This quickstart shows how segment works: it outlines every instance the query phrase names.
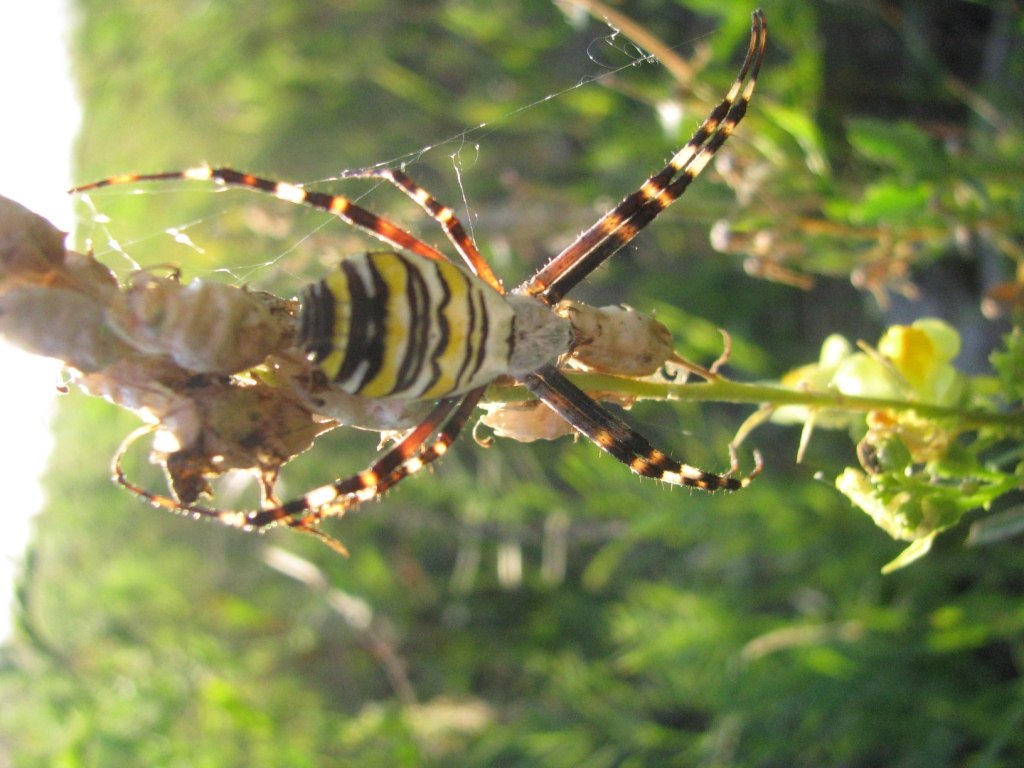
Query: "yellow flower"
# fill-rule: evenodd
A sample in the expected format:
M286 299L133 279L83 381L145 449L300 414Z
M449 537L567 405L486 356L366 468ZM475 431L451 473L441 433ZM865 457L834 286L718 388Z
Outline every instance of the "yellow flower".
M915 322L910 326L893 326L888 329L878 344L878 352L889 361L912 390L920 402L941 405L952 405L960 400L964 392L964 382L962 376L950 365L960 350L960 337L956 330L943 321L935 318L925 318Z

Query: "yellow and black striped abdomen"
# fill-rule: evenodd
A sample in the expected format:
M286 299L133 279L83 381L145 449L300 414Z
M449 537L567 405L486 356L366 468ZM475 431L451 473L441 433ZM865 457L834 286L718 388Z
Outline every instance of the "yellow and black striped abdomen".
M357 254L345 258L337 269L302 294L300 343L340 389L355 395L378 398L430 399L460 393L484 384L507 372L512 348L513 309L503 297L487 284L452 264L415 255L386 252Z

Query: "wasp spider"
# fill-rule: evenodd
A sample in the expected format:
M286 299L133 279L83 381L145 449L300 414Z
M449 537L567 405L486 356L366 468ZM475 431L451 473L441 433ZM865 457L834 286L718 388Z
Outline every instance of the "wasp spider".
M384 241L397 252L359 254L345 258L338 269L304 290L301 299L299 345L339 389L359 397L434 402L426 418L366 470L309 492L294 501L247 513L180 504L131 485L119 472L119 480L155 504L211 518L233 526L260 529L280 523L324 537L316 526L325 515L338 515L358 503L377 498L389 488L443 455L461 432L490 383L503 374L514 377L569 424L639 475L708 491L745 488L761 467L745 478L710 473L675 461L565 378L551 362L572 348L572 326L550 309L591 272L632 239L686 190L742 120L753 92L765 48L766 24L761 10L754 12L748 53L729 92L670 163L601 218L523 284L506 293L451 209L441 204L398 169L373 170L361 174L390 182L410 197L440 225L469 270L451 263L441 252L342 196L326 194L228 169L204 167L153 175L125 174L80 187L76 192L112 185L178 179L207 180L268 193L286 201L322 209Z

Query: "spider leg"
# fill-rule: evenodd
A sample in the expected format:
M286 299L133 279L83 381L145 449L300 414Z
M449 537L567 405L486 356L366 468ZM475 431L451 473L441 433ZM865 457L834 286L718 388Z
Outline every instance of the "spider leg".
M735 465L728 475L718 475L677 462L651 445L647 439L623 421L609 412L569 381L551 365L546 365L537 371L522 377L521 382L541 400L601 448L639 475L658 479L672 484L692 487L707 491L722 490L737 490L747 486L760 473L762 466L761 457L756 454L756 467L748 476L741 478L731 477Z
M306 190L298 185L262 178L228 168L213 168L202 166L181 171L153 174L122 174L71 189L72 194L110 186L152 181L185 180L212 180L221 184L242 187L271 194L282 200L296 204L305 205L331 213L347 223L369 233L393 247L405 250L433 260L448 261L446 256L391 222L356 204L344 196Z
M631 216L614 227L605 239L597 244L589 251L578 256L576 260L565 265L565 270L537 295L546 303L556 303L585 277L630 241L658 215L683 194L687 188L729 136L735 123L723 122L721 131L715 134L690 166L685 169L682 175L663 188L658 194L636 210ZM746 106L743 101L736 106ZM611 228L615 223L609 222Z
M435 441L428 446L422 448L424 441L420 441L418 452L405 458L399 462L384 464L389 455L397 451L401 444L383 457L366 472L349 479L361 482L367 479L368 474L373 473L376 477L375 485L366 488L364 492L354 492L355 503L379 497L390 488L405 478L417 472L445 454L458 437L487 388L482 386L462 396L457 407L442 427ZM301 524L314 524L327 515L321 510L311 509L306 516L297 520ZM346 481L338 481L332 488Z
M344 178L378 178L393 184L424 209L443 229L446 235L459 254L473 272L500 293L505 294L503 286L479 251L471 237L467 233L451 208L440 203L402 171L397 169L385 168L367 170L343 175Z
M643 185L579 236L576 241L551 260L515 292L540 297L545 303L554 304L615 252L634 238L636 234L681 195L730 136L744 116L755 86L764 52L766 39L766 21L759 9L753 14L751 36L748 51L740 72L726 96L665 168L651 176Z
M312 525L323 517L343 514L349 507L378 497L389 488L443 455L457 437L486 388L478 388L462 396L442 400L419 426L415 428L369 468L363 472L311 491L298 499L278 507L249 513L246 520L249 526L260 528L280 522L290 525ZM429 437L440 428L440 432L436 441L427 447L423 447Z

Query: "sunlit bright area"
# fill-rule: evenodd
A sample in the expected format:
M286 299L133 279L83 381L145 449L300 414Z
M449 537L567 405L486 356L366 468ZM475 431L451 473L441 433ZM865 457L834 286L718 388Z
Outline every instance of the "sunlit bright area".
M0 193L50 220L64 231L72 228L71 201L67 194L71 143L77 129L79 112L70 76L66 44L71 17L64 0L38 0L32 3L8 3L0 6L0 72L0 100L6 117L0 126ZM44 501L38 480L53 446L49 423L60 367L59 363L31 356L0 342L0 363L3 406L0 410L0 434L4 435L0 476L4 500L0 520L0 639L10 634L13 585L30 532L31 518Z

